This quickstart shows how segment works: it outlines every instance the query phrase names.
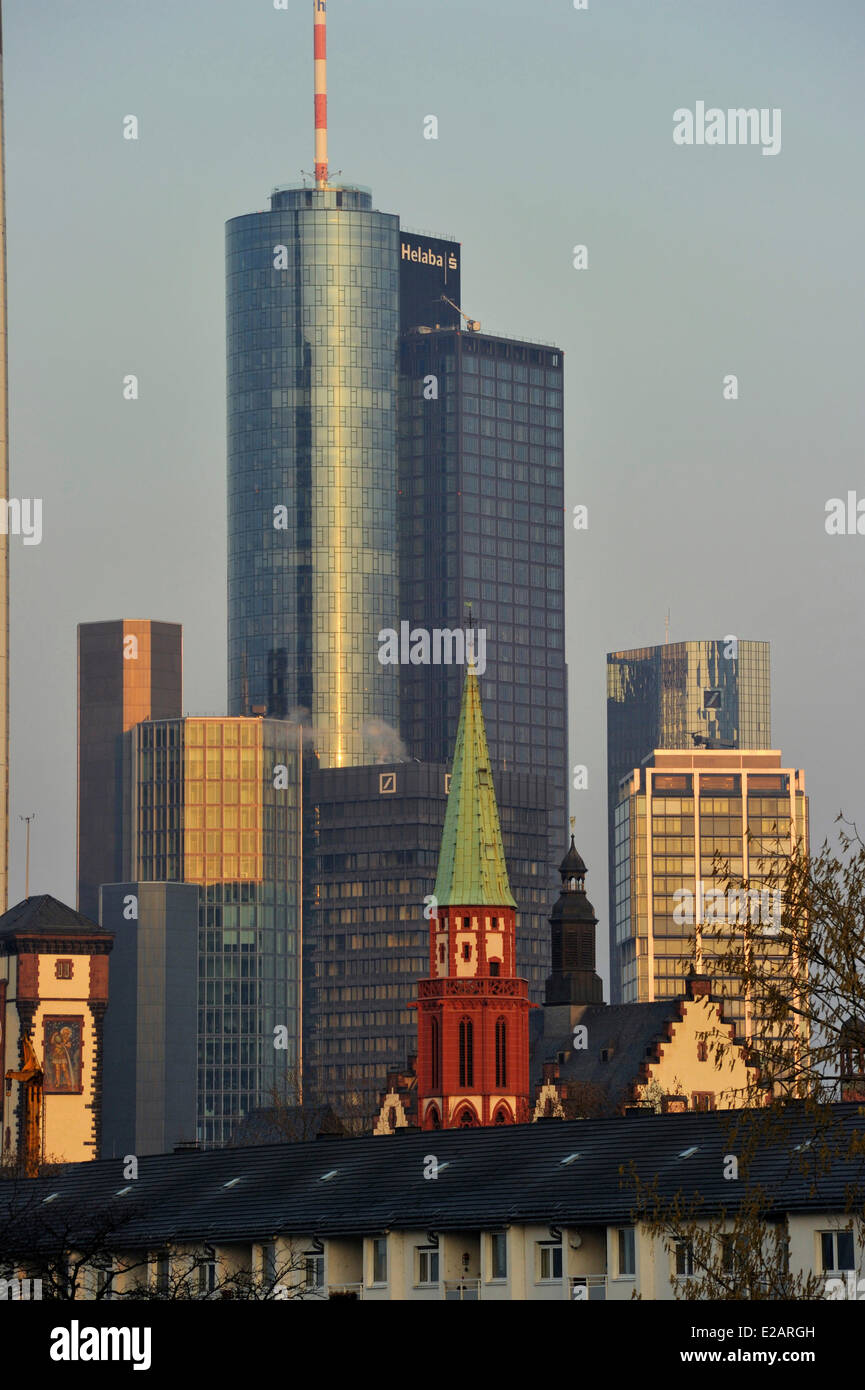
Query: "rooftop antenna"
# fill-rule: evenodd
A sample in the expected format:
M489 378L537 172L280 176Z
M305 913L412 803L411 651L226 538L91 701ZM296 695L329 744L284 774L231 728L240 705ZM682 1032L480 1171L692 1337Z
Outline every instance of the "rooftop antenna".
M326 0L313 0L314 18L314 105L315 127L315 159L314 172L316 188L323 189L328 186L327 121L326 30Z
M23 816L23 815L18 818L26 823L25 875L25 899L29 899L30 847L30 829L31 823L36 817L36 813L34 812L29 815Z
M670 644L670 611L668 607L665 617L665 644Z

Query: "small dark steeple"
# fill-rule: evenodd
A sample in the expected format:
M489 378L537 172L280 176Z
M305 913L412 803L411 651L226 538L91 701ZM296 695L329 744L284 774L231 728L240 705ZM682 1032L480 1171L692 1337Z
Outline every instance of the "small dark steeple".
M551 953L552 972L546 981L545 1000L546 1005L571 1004L603 1004L603 984L595 969L596 949L595 931L598 920L585 892L586 865L576 848L572 834L569 849L560 866L562 883L560 895L553 907L549 919L552 928Z

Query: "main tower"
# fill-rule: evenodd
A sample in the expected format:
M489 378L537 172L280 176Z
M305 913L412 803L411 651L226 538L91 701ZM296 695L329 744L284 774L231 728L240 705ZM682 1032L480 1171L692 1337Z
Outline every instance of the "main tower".
M268 210L234 218L227 225L228 548L228 652L230 713L286 717L296 710L313 729L321 767L342 767L369 761L369 738L383 722L397 725L398 695L392 672L378 662L378 631L393 624L397 614L397 497L396 414L400 245L398 216L375 211L369 189L330 179L327 156L325 0L314 0L315 172L309 184L274 189Z

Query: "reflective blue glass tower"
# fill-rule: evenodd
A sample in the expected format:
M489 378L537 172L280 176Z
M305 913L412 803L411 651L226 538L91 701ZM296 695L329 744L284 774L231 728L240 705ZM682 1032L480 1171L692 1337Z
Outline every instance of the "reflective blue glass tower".
M238 217L227 223L228 549L228 626L229 712L285 717L300 708L313 728L321 767L369 762L369 736L381 720L397 725L398 697L392 674L378 662L378 631L393 624L397 612L396 467L396 413L400 245L398 217L374 211L370 192L360 187L331 185L275 189L269 210Z

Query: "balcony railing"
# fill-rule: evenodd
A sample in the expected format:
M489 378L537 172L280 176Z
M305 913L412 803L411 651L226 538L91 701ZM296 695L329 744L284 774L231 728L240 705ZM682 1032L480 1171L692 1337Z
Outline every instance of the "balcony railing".
M570 1298L575 1301L606 1301L606 1275L588 1276L571 1276L570 1283Z
M327 1287L327 1297L331 1299L335 1298L356 1299L363 1299L363 1283L344 1283L342 1284L329 1284Z
M481 1280L469 1278L455 1281L444 1281L442 1297L446 1300L467 1301L479 1301L481 1297Z

